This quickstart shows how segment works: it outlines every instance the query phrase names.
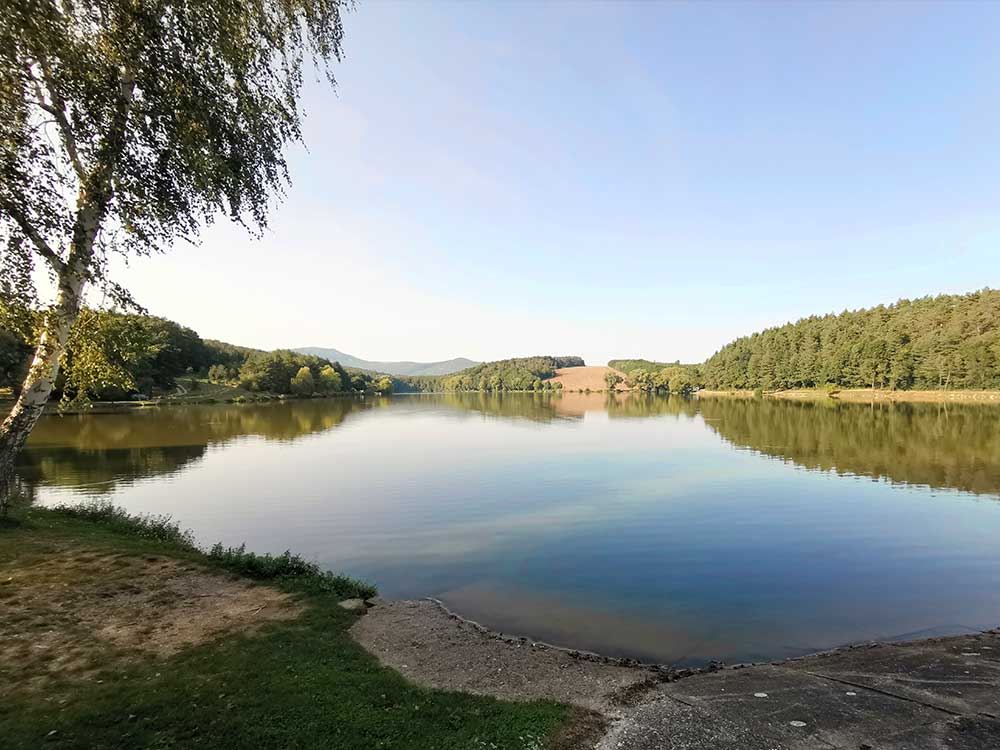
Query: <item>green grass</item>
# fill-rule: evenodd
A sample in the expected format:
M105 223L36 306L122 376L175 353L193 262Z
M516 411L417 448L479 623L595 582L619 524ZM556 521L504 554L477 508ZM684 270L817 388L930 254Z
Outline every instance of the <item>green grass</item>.
M104 529L125 535L160 543L186 551L197 551L192 534L188 531L181 530L178 524L168 515L133 515L109 502L95 502L70 505L62 505L47 511L55 516L101 524Z
M226 636L166 659L119 654L101 644L81 644L101 649L102 670L85 681L62 674L40 691L31 687L32 674L15 659L0 665L3 699L0 703L0 745L6 750L46 748L157 748L370 750L374 748L425 750L476 749L521 750L543 747L573 717L572 709L549 702L513 703L463 694L423 689L407 682L400 674L382 667L349 637L348 629L358 616L337 606L340 595L316 587L311 568L299 576L291 574L300 567L293 556L266 559L235 549L208 556L168 530L177 526L159 519L133 525L114 513L71 514L31 509L22 521L0 525L0 589L22 569L33 569L61 554L160 557L272 577L275 585L295 592L307 606L298 620L273 623L254 636Z
M318 565L288 551L279 555L250 553L244 547L224 547L220 542L205 553L205 560L214 566L245 577L257 580L280 580L294 585L297 589L329 593L344 598L370 598L377 594L376 586L346 576L322 570ZM183 529L168 515L134 515L108 502L98 502L56 506L48 512L58 516L96 523L119 534L162 543L181 551L199 553L191 532Z
M293 581L297 587L315 592L327 592L342 598L371 598L378 592L375 586L343 575L321 570L317 565L287 551L281 555L259 554L245 551L245 546L226 548L217 543L207 554L212 563L245 577L261 580L276 580Z

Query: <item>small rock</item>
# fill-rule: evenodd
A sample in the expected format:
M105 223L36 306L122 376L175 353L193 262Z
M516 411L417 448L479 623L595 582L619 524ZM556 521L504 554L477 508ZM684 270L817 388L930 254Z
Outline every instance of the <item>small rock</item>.
M848 696L855 696L858 694L855 692L851 691L847 691L846 694Z
M755 692L753 697L761 698L765 698L769 695L765 692Z
M340 607L350 611L363 611L367 609L366 605L364 600L356 598L348 599L338 602Z
M801 721L795 720L789 722L790 725L794 727L805 727L806 723Z

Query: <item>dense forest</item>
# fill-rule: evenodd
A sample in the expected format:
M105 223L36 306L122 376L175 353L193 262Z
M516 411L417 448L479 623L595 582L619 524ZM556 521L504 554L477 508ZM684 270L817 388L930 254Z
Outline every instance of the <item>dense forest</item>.
M848 388L913 389L1000 389L1000 291L986 289L964 295L945 295L901 301L891 305L808 318L737 339L706 360L700 376L707 387L730 389L783 389L829 385Z
M583 366L584 362L580 357L570 356L557 357L551 356L524 357L483 363L450 375L433 377L419 377L397 378L401 383L401 389L426 392L437 391L488 391L492 392L515 391L542 391L559 389L559 384L551 381L557 368Z
M85 310L71 333L61 373L56 385L56 395L69 399L82 398L109 400L168 393L176 389L176 379L181 376L206 377L211 381L261 393L306 395L363 392L390 392L393 385L391 378L361 371L349 371L337 363L318 357L282 350L268 352L201 338L195 331L160 317ZM11 388L16 394L33 352L26 336L13 328L0 329L0 388Z

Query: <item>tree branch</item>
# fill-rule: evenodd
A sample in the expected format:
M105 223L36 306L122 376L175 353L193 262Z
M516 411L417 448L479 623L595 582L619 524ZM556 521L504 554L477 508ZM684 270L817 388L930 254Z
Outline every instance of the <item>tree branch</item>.
M53 268L58 273L62 273L65 267L64 261L35 229L21 211L7 200L0 196L0 207L12 217L26 237L32 241L38 252Z
M39 65L42 71L43 78L52 100L51 104L46 100L40 84L31 71L30 65L27 69L27 73L33 84L35 91L37 105L54 117L59 127L67 153L79 180L83 181L86 174L78 149L76 139L65 111L66 107L65 102L55 88L51 73L44 60L40 60Z

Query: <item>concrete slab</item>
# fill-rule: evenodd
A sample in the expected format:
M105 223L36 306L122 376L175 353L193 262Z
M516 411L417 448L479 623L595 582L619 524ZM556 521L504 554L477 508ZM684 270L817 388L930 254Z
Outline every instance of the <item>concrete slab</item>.
M978 635L931 639L909 643L885 644L870 648L855 648L789 662L784 665L790 670L822 676L855 685L882 691L961 714L985 713L1000 718L1000 634L993 632Z
M787 746L748 727L693 706L683 704L665 695L661 695L650 702L642 704L626 718L614 723L608 733L597 746L597 750L791 750Z
M1000 720L982 716L958 717L949 720L914 728L892 737L886 738L873 747L877 750L994 750L1000 747Z
M912 727L948 719L950 714L935 708L891 697L875 691L858 689L802 671L763 665L696 676L665 685L661 690L664 694L702 710L714 719L722 718L746 728L753 734L792 749L853 747L857 748L865 744L875 745L878 738L899 733Z
M1000 750L1000 631L979 634L851 648L773 665L757 665L697 675L658 686L646 701L628 712L624 720L615 723L598 748L610 750Z

